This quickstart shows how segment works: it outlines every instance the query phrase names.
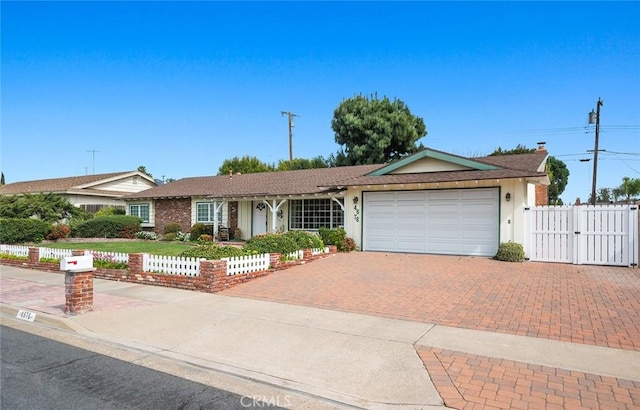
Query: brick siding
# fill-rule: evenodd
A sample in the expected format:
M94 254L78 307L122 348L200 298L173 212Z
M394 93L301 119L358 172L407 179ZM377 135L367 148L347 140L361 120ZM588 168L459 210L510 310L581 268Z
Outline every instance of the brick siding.
M180 224L182 228L182 232L190 232L191 226L191 198L181 198L179 199L163 199L155 201L155 225L157 233L162 234L165 226L169 223L175 222Z

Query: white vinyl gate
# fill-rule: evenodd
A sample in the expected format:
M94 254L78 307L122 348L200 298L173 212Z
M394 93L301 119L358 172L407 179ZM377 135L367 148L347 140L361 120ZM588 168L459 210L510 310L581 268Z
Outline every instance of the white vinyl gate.
M627 266L638 266L638 205L582 205L580 206L545 206L525 208L525 254L529 260L537 261L584 264Z

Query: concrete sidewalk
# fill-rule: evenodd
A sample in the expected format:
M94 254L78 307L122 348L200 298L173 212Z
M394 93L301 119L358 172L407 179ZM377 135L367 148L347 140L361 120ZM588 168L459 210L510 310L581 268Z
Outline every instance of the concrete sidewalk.
M156 287L100 280L94 282L95 312L69 317L64 314L64 275L2 266L0 270L2 313L12 314L20 308L40 312L36 320L47 320L51 324L69 328L86 335L201 366L284 387L348 405L366 408L436 408L444 405L416 349L423 346L572 370L631 380L640 381L640 352L631 351L442 326L299 306Z

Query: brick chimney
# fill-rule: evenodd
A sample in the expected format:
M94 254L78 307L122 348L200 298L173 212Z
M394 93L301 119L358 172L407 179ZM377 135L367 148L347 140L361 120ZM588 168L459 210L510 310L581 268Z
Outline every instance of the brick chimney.
M548 151L546 149L544 144L547 142L538 142L538 149L537 147L536 153L547 153Z

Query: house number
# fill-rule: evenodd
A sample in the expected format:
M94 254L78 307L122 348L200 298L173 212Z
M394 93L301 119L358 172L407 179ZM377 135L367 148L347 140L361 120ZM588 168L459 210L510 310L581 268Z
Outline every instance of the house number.
M358 205L354 205L354 220L357 222L359 222L359 210L357 206Z

